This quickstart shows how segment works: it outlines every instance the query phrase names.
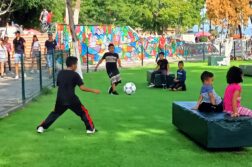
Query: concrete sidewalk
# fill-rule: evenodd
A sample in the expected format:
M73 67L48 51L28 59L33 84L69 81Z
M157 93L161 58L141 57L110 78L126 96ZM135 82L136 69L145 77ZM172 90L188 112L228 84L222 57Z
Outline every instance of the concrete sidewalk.
M0 117L5 115L10 111L23 104L22 97L22 80L21 78L17 80L15 79L10 75L9 75L4 78L0 80ZM25 82L25 95L26 99L29 99L36 95L38 95L40 91L40 86L39 73L26 73ZM49 78L46 70L42 70L42 79L43 87L47 87L52 85L53 81L52 78Z

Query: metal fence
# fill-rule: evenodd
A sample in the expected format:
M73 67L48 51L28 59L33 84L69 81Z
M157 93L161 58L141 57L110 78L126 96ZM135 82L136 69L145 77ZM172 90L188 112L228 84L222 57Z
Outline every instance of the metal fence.
M46 59L46 55L39 52L35 58L34 57L33 66L31 57L28 59L21 56L20 71L20 79L14 79L14 73L7 73L6 79L1 79L0 84L0 117L4 115L8 114L8 112L13 110L16 108L21 106L32 99L38 95L47 88L54 87L56 86L57 75L59 71L66 68L65 63L66 58L70 55L70 51L57 50L53 54L51 74L49 74L49 70Z

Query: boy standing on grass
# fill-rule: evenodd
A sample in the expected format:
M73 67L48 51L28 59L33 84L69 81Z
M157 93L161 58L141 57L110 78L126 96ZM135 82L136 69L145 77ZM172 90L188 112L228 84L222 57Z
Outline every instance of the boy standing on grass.
M200 96L196 106L193 108L196 110L208 112L222 112L223 110L223 104L222 99L215 91L213 87L214 75L213 73L206 71L204 71L201 75L201 80L203 84L203 85L200 92Z
M176 91L179 90L185 91L186 89L185 80L186 82L186 71L184 69L184 63L183 61L179 61L178 63L178 67L179 69L177 71L177 76L174 80L174 82L172 86L171 85L170 90Z
M78 73L75 72L77 68L77 63L78 59L75 57L69 56L66 61L67 69L68 70L62 70L58 75L57 79L57 83L58 89L57 98L54 111L50 113L46 120L41 123L37 128L37 132L39 133L43 133L45 129L48 129L54 122L59 117L68 109L72 110L75 114L79 116L84 123L86 127L86 133L88 134L92 134L96 132L93 122L90 116L89 115L88 110L81 103L79 99L75 93L75 87L78 85L81 90L87 92L96 93L94 94L98 94L101 92L98 90L92 89L85 87L83 82Z
M114 44L109 44L108 48L109 50L109 52L105 53L102 58L98 63L95 68L95 70L96 72L99 66L103 61L105 58L106 62L106 67L107 73L111 81L111 87L110 85L108 93L112 95L119 95L117 91L116 92L116 87L120 82L121 84L121 79L120 74L117 65L118 62L119 67L123 67L121 65L121 61L118 54L114 52L115 49Z

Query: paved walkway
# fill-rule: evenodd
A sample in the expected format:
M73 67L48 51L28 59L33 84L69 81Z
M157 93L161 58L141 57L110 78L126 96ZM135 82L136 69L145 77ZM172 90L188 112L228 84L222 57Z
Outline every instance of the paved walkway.
M20 105L22 105L22 80L21 78L17 80L12 77L11 75L7 75L4 79L0 79L0 118L2 116L1 115L5 115L8 111ZM28 99L39 93L40 90L39 73L33 73L35 74L30 73L26 73L25 82L25 97ZM42 79L43 87L45 87L51 85L53 81L51 77L49 80L49 78L46 70L43 70L42 75Z

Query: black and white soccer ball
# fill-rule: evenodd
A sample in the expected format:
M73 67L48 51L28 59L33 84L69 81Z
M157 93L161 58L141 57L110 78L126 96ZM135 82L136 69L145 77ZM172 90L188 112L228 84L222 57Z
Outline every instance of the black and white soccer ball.
M126 83L123 89L124 91L127 95L131 95L135 93L136 91L136 87L134 83L130 82L129 82L127 83Z

